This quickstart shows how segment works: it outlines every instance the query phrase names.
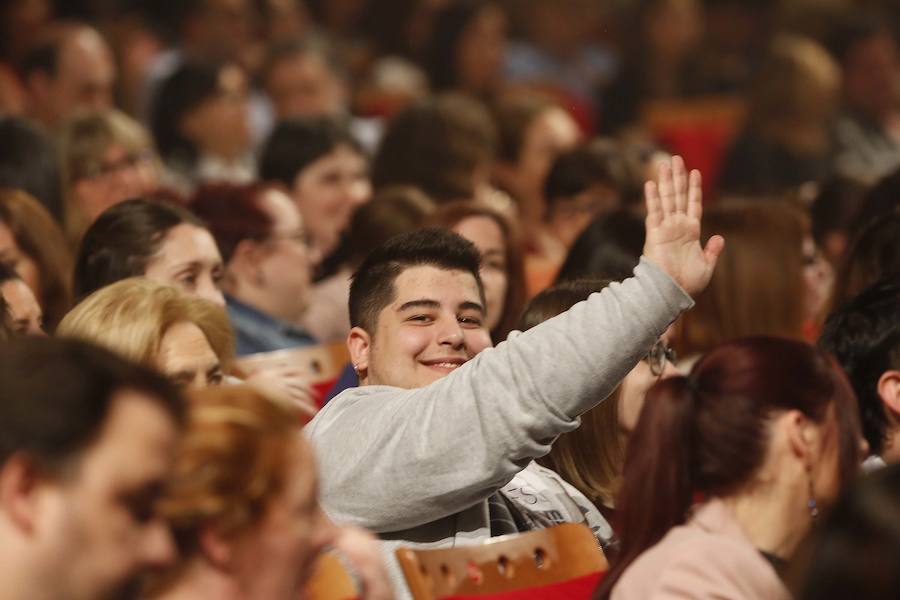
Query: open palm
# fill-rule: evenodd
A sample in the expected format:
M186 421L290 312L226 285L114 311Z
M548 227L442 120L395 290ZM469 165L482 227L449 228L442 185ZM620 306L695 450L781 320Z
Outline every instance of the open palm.
M724 248L724 239L717 235L711 237L704 248L700 243L702 208L701 174L695 170L688 175L682 158L676 155L670 163L664 163L659 167L658 182L648 181L645 185L645 195L647 210L644 255L669 275L689 294L696 295L708 285L718 258Z

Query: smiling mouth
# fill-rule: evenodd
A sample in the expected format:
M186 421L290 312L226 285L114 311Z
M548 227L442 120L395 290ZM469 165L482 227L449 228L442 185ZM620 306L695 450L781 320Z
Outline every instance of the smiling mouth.
M461 358L455 359L448 359L425 361L421 361L423 365L433 369L442 371L449 372L454 370L466 362L466 360Z

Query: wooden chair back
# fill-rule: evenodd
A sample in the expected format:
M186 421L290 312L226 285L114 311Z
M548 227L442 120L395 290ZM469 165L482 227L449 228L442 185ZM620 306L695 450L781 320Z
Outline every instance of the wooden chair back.
M303 600L350 600L360 596L355 583L337 556L330 552L321 554L317 561L312 574L304 589Z
M479 545L442 549L424 549L398 548L396 554L408 585L415 600L434 600L455 595L495 594L557 583L607 570L607 562L595 538L589 528L580 524L560 524L546 529L495 538Z

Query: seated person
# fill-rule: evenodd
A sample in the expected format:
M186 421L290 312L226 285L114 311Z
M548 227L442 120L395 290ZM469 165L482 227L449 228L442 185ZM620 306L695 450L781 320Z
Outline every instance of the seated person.
M306 430L320 457L323 506L332 518L368 527L392 543L435 547L477 542L495 533L509 533L506 527L491 529L490 499L534 458L548 453L553 438L578 426L578 416L603 400L647 352L676 317L691 305L689 293L697 293L708 283L724 241L713 236L705 249L699 244L699 220L702 210L699 172L688 175L680 158L660 168L660 183L647 185L648 216L645 255L632 278L611 286L561 315L493 348L484 321L484 294L479 275L479 254L474 245L444 230L426 229L395 237L372 253L357 271L351 286L349 309L353 326L348 341L351 359L360 377L360 387L344 391L317 414Z
M173 287L156 283L142 278L128 278L105 287L90 295L65 316L57 331L59 336L85 340L104 347L128 359L158 370L181 387L201 388L222 383L223 371L233 357L233 335L224 310L209 301L187 295Z
M42 310L31 290L13 269L0 262L0 294L6 305L8 314L14 331L20 334L44 335Z
M900 281L890 277L868 288L829 316L823 328L818 345L834 356L841 365L854 389L858 401L863 434L868 444L870 455L864 464L866 469L875 469L890 463L900 462L900 334Z
M171 527L180 554L178 562L148 578L145 597L160 599L191 598L293 600L298 599L318 556L329 546L375 546L374 540L353 528L338 528L328 520L318 504L315 460L311 448L300 433L300 421L296 410L273 401L251 388L238 386L205 390L191 394L188 425L174 469L160 503L160 511ZM382 566L374 564L378 576L368 578L363 597L373 600L392 598Z
M76 298L80 299L100 288L125 278L141 276L159 283L175 286L190 295L205 299L221 306L226 305L220 287L224 266L214 239L205 225L194 215L178 205L141 199L133 199L118 204L104 211L85 232L77 255L73 286ZM313 406L313 394L305 373L293 366L264 367L249 374L247 381L260 384L277 395L291 398L302 405Z
M822 512L834 502L840 490L856 477L860 455L860 433L852 388L827 354L803 342L761 335L724 343L705 354L687 375L668 378L650 390L627 449L619 512L620 553L593 598L607 600L680 598L701 600L712 598L789 600L790 595L780 575Z
M165 521L156 513L156 502L171 469L184 416L184 400L168 382L156 374L84 342L46 338L22 338L0 347L0 487L0 578L5 599L63 598L85 600L133 597L135 579L150 569L159 568L175 559L175 545Z
M315 344L316 340L298 325L306 310L311 280L310 252L302 217L290 197L278 188L255 185L238 186L221 184L201 187L191 202L191 209L206 222L217 243L225 264L225 274L222 280L228 311L237 339L237 354L241 356Z

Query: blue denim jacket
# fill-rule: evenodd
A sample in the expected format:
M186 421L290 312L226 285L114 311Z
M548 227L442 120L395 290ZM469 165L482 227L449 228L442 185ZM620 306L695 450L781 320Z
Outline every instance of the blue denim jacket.
M318 344L317 340L300 327L279 320L231 297L226 295L228 313L236 335L237 355L239 356Z

